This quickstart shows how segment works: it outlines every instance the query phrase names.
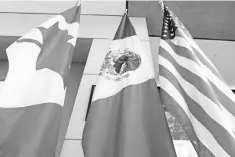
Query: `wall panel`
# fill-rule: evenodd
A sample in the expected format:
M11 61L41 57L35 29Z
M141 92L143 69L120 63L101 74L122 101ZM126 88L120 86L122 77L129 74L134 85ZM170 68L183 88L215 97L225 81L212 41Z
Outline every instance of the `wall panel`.
M63 143L63 148L61 154L61 156L59 157L84 157L82 148L81 144L81 140L65 140L64 145Z
M126 6L126 0L83 0L82 3L82 8L81 12L82 14L99 15L122 15L124 13Z
M71 0L69 1L0 1L0 12L6 12L13 13L11 12L18 13L43 13L54 14L62 12L74 6L75 6L77 0Z
M56 0L58 1L0 1L0 12L9 13L28 13L33 14L31 13L44 14L57 14L62 12L76 5L76 4L78 0L60 1ZM100 15L121 15L124 13L126 5L126 0L104 0L106 1L100 0L84 0L82 1L81 14Z
M121 16L103 16L85 15L81 15L80 20L80 24L79 37L84 38L99 38L112 39L114 36L121 20ZM0 13L0 19L1 23L0 28L0 36L21 36L23 35L32 29L36 27L47 20L53 16L54 15L42 14L7 14L9 13L4 14ZM144 18L130 18L134 25L136 30L137 35L138 35L141 40L148 40L148 35L146 23Z
M42 14L16 14L4 13L0 13L0 22L1 20L0 29L0 36L22 36L33 28L34 28L47 20L53 16L54 15Z
M66 137L66 139L82 139L82 134L85 123L85 120L87 108L88 105L91 88L92 85L96 85L98 79L98 75L83 75L80 85L77 95L73 110L70 121Z
M86 15L82 15L81 18L81 26L79 32L79 37L88 38L96 38L113 39L113 38L120 23L121 19L121 17L119 16L100 16ZM148 40L148 35L147 30L146 23L144 18L130 18L130 19L135 27L137 35L138 35L141 40Z

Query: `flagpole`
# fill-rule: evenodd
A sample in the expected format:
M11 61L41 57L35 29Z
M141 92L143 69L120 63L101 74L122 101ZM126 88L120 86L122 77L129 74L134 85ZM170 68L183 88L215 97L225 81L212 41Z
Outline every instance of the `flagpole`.
M129 2L130 1L126 0L126 7L125 5L126 8L124 14L127 14L128 16L128 12Z
M163 0L159 0L159 2L161 6L162 11L164 11L164 5Z
M76 6L80 6L81 5L81 1L83 0L78 0L76 4Z
M127 14L128 10L129 9L125 9L124 15L125 14Z

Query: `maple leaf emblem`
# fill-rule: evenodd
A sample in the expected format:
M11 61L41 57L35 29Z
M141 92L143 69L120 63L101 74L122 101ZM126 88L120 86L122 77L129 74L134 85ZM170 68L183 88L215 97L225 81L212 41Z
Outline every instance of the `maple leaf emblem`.
M58 24L58 22L47 29L46 29L42 27L37 28L41 31L43 38L43 43L41 49L41 51L38 57L36 65L36 69L39 70L45 68L47 68L56 72L61 75L65 82L66 73L69 71L69 66L71 62L72 59L74 46L71 44L67 42L74 37L70 36L72 35L69 35L67 30L63 30L59 29Z
M36 66L36 70L38 70L46 68L51 70L59 74L63 78L65 86L67 85L67 78L66 80L69 71L69 67L72 59L74 46L70 43L68 41L74 38L74 37L68 34L68 30L61 30L58 25L59 25L59 21L48 28L41 27L37 27L40 31L42 35L43 39L43 44L40 44L37 40L27 39L20 39L16 42L31 42L39 46L41 49L40 53L37 59Z

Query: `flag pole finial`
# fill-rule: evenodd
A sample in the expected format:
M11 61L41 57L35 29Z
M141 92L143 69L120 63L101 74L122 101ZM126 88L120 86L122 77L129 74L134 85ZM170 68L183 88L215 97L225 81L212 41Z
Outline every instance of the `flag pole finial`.
M78 0L76 4L76 6L80 6L81 5L81 1L83 0Z
M125 9L124 15L125 14L127 14L128 10L129 9Z
M164 5L163 0L159 0L160 6L161 4L161 9L164 10Z

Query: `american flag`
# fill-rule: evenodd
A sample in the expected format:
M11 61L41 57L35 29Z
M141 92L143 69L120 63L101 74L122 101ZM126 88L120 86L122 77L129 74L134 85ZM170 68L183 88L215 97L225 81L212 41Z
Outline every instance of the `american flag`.
M164 106L178 119L195 149L199 157L235 157L235 96L211 61L206 57L204 53L195 42L190 34L185 27L171 10L165 5L163 11L164 12L163 25L160 42L159 55L159 71L160 95Z

